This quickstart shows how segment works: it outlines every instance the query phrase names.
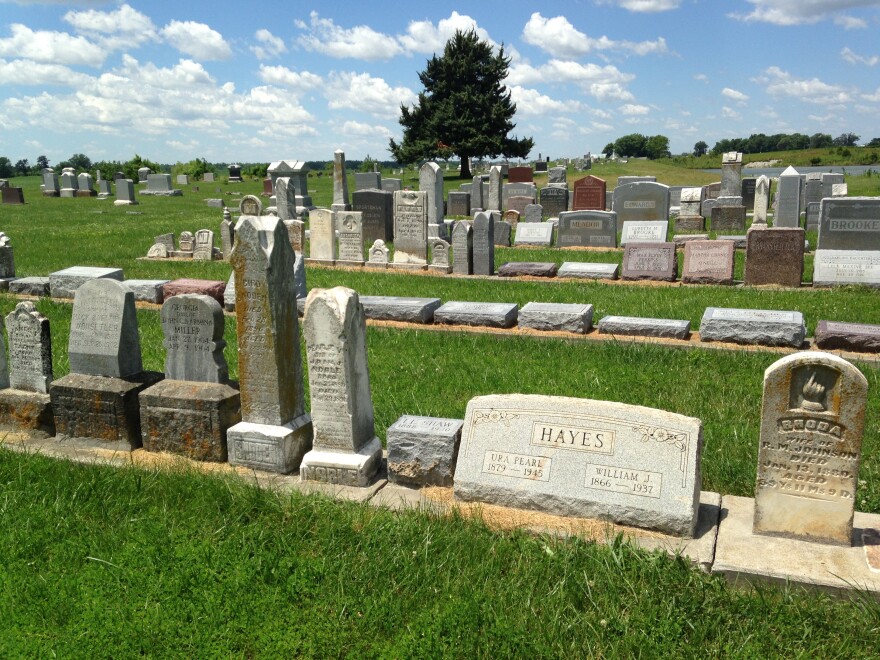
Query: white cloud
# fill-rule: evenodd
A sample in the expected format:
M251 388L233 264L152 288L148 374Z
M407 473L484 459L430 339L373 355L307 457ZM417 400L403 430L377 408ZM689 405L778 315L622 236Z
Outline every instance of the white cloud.
M680 6L682 0L598 0L598 4L602 4L619 6L632 12L644 13L642 12L651 13L665 11L676 9Z
M650 112L650 108L648 106L637 104L625 104L619 107L619 112L626 116L642 116L646 115Z
M868 57L859 55L854 52L848 47L844 47L840 54L843 59L849 63L854 64L863 64L867 66L872 67L880 62L880 57L876 56L877 55Z
M840 86L826 83L816 78L808 79L797 79L787 72L773 65L763 74L753 79L757 83L766 85L765 91L772 96L786 96L796 98L804 102L825 105L847 103L852 99L850 93Z
M60 64L50 64L34 62L29 60L17 60L7 61L0 58L0 84L30 85L34 86L41 85L56 85L77 87L90 78L87 75L80 73Z
M710 80L706 74L699 73L694 75L693 78L698 81L706 83Z
M84 65L98 68L105 61L106 51L82 36L74 36L63 32L35 31L22 24L13 23L10 27L12 36L0 39L0 57L14 57L28 59L40 62L55 63L70 66Z
M544 115L553 113L582 112L587 109L581 102L556 100L535 90L516 85L510 88L512 98L517 106L517 114L526 115Z
M412 21L408 26L406 34L398 36L397 40L406 53L424 53L428 54L442 52L447 41L459 30L465 32L473 29L481 40L488 41L492 46L497 46L485 29L479 27L474 19L466 15L462 15L453 10L448 18L439 20L436 27L429 21Z
M204 61L229 59L232 54L232 50L221 34L205 24L192 21L181 21L173 20L161 30L161 34L169 44L183 53Z
M336 110L352 110L366 112L376 117L390 119L395 119L399 116L401 104L412 105L418 97L407 87L391 87L384 79L373 77L366 73L358 74L351 72L332 72L323 88L324 94L328 101L328 108Z
M284 86L299 90L306 90L317 87L323 84L323 79L319 76L306 71L298 72L283 66L274 66L260 65L259 76L262 81L268 84Z
M872 94L862 94L861 97L864 100L875 103L880 103L880 87L878 87L876 91Z
M104 48L110 50L130 49L146 42L159 40L156 27L149 17L124 3L115 10L107 12L97 10L69 11L62 18L79 33L84 34L95 40Z
M381 137L385 139L392 137L392 133L387 127L361 122L349 120L344 122L341 129L342 134L349 136L372 137L370 138Z
M739 102L744 102L748 101L750 97L744 93L734 89L728 87L722 88L721 94L726 97L732 100Z
M855 29L864 29L868 27L868 23L863 19L847 15L839 15L832 18L835 24L848 30Z
M589 92L598 100L602 102L621 101L631 101L635 97L621 85L617 83L594 83L589 86Z
M264 29L258 29L254 36L258 43L257 45L250 46L250 49L258 59L262 60L275 58L282 54L288 52L284 42L281 38L274 35L268 30Z
M582 89L601 101L615 100L622 101L629 101L633 99L632 95L624 86L635 78L635 76L621 71L612 65L601 66L591 63L583 64L569 60L553 59L537 67L525 63L512 65L508 73L507 82L512 85L549 84L561 84L572 83L579 84Z
M402 48L393 37L378 32L367 26L363 25L348 29L339 26L331 19L322 19L316 11L311 11L309 24L297 19L295 23L298 29L310 31L298 37L297 42L306 50L337 58L351 58L369 61L387 60L402 53Z
M523 40L548 52L563 57L579 57L592 51L613 50L624 50L639 55L668 52L665 39L661 37L654 41L633 42L629 41L614 41L605 36L592 38L579 31L563 16L545 18L538 12L534 12L524 27L522 36Z
M741 119L740 113L730 107L724 106L722 110L721 114L723 118L732 119L736 120Z
M811 24L832 18L835 23L848 29L868 26L865 21L840 13L848 9L880 6L880 0L745 0L750 4L754 5L754 9L748 14L729 13L729 17L748 22L763 22L783 26Z

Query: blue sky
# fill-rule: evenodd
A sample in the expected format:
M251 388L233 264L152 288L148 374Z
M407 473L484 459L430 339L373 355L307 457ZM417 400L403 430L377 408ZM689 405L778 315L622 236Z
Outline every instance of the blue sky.
M329 160L338 148L350 159L389 158L388 138L400 138L399 105L413 102L420 89L418 73L456 30L475 27L483 38L504 46L512 61L507 83L517 104L515 135L535 138L533 156L579 156L631 132L668 135L673 153L691 151L695 142L762 133L857 133L864 143L880 134L880 0L591 0L446 3L415 0L393 5L376 2L241 2L189 0L182 2L40 2L0 0L0 154L15 160L46 155L54 163L80 151L95 160L126 160L135 154L163 163L202 157L212 161Z

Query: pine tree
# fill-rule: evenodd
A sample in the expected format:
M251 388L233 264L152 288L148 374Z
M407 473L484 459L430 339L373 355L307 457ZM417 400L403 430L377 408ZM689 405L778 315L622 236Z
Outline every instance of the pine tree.
M469 161L471 157L527 157L535 142L530 138L507 137L516 125L511 121L516 111L510 92L503 83L511 60L504 55L503 45L495 56L490 43L480 40L474 30L466 32L459 31L446 43L442 56L433 55L419 77L424 88L412 110L402 104L400 122L403 128L403 138L400 144L390 139L389 149L399 163L412 163L431 158L447 158L455 153L461 158L461 178L471 178Z

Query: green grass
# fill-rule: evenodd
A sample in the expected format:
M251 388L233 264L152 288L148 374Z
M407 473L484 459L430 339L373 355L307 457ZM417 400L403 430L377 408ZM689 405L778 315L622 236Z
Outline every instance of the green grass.
M315 496L280 496L224 478L193 473L170 473L69 464L0 450L0 551L4 557L0 587L0 649L5 657L124 657L143 656L216 657L434 657L769 656L874 657L880 610L872 600L838 601L781 589L732 591L721 578L696 572L685 561L635 550L620 541L608 547L491 531L476 522L427 514L393 513Z
M224 478L74 465L0 450L0 652L4 657L173 655L192 656L536 656L701 655L870 657L877 653L880 608L859 596L840 602L790 589L730 590L720 579L700 574L681 561L641 552L619 543L609 548L491 531L474 522L419 514L399 515L315 497L278 497ZM470 334L369 326L368 335L370 375L378 436L403 413L462 418L468 399L480 394L522 392L622 401L698 417L704 422L703 489L750 496L754 487L763 370L779 356L763 352L670 349L646 344ZM25 187L26 207L0 206L0 228L13 239L18 275L43 275L71 265L122 266L127 278L229 278L229 264L139 260L157 234L218 227L222 215L202 200L229 192L258 193L262 184L205 185L181 198L141 198L141 205L126 209L93 199L43 199L37 179L14 180ZM659 287L601 282L550 282L420 276L401 273L309 268L309 287L350 286L362 294L438 297L443 300L581 302L594 304L596 320L608 314L688 319L696 329L706 306L800 310L811 332L819 319L880 323L878 292L862 288L777 290L730 287ZM880 369L859 363L870 384L857 509L880 514ZM42 298L36 306L51 320L55 376L66 374L71 304ZM496 266L507 261L620 261L622 253L505 248L496 251ZM165 359L158 313L144 308L138 314L145 368L162 371ZM316 204L329 205L331 177L309 178ZM225 334L230 372L237 374L234 318L227 316ZM0 313L9 313L16 299L0 295ZM607 178L637 173L634 160ZM694 173L670 166L657 179L676 169L692 183Z

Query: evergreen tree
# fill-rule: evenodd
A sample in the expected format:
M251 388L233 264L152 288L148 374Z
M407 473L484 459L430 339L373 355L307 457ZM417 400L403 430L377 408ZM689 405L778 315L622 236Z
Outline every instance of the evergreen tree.
M404 130L401 143L390 140L388 149L399 163L412 163L431 158L446 158L456 153L461 158L461 178L471 178L469 159L473 157L527 157L535 142L530 138L507 137L516 125L511 121L517 108L504 84L510 62L502 46L497 55L493 55L491 44L479 39L475 30L459 31L446 43L442 56L433 55L419 78L424 88L412 110L402 104L400 122Z

